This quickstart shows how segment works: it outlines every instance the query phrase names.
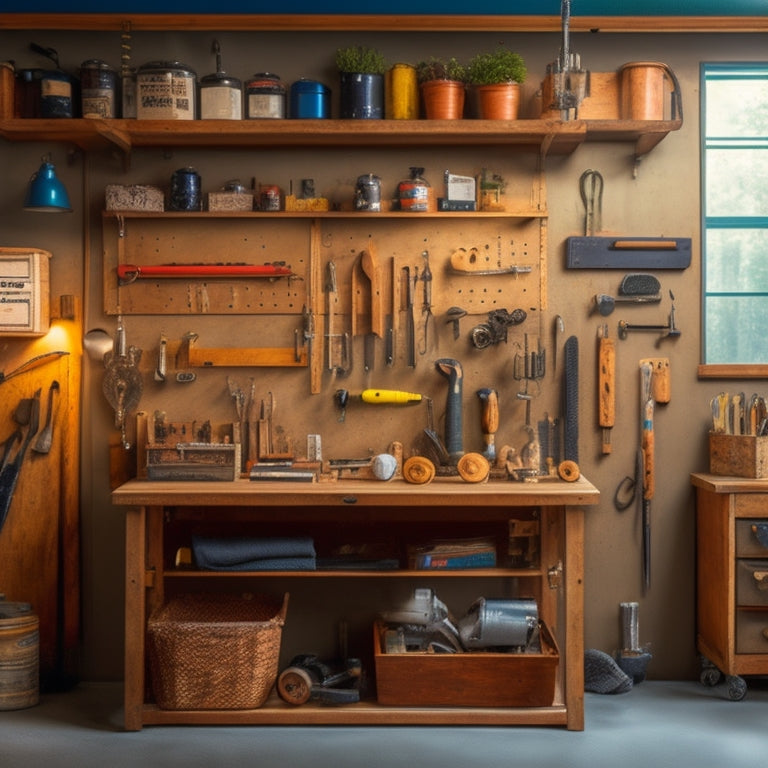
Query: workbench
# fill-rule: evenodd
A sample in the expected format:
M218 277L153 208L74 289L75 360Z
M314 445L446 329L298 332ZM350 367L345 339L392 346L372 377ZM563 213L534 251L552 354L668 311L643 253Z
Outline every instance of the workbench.
M739 700L747 693L743 675L768 675L768 547L759 541L768 535L768 479L754 479L706 474L692 474L691 480L696 490L697 592L697 649L704 658L701 679L705 685L715 685L725 674L729 698ZM761 535L760 526L766 534Z
M547 477L538 482L493 481L470 485L457 478L439 478L424 486L414 486L396 478L388 482L356 480L312 483L257 482L241 479L231 482L157 482L131 479L112 493L113 503L124 508L126 524L125 651L125 729L136 730L147 724L382 725L406 724L495 725L560 725L576 731L584 728L583 693L583 563L584 507L598 503L599 491L583 477L571 483ZM436 592L466 583L478 589L489 580L510 596L532 596L538 601L540 617L552 631L561 652L552 706L521 708L462 707L461 701L449 708L379 706L374 700L338 707L309 704L298 707L287 705L273 693L260 709L190 711L162 710L153 702L147 664L146 630L148 617L172 594L193 589L252 591L279 584L308 585L326 595L325 608L332 606L355 581L367 587L373 603L363 617L369 642L373 615L386 606L386 592L395 582L409 586L433 586ZM260 536L323 532L325 536L404 534L417 530L442 535L496 534L501 552L509 543L510 522L519 519L538 522L537 562L514 567L432 571L303 571L235 572L201 571L175 565L175 552L195 532ZM291 644L287 621L282 645Z

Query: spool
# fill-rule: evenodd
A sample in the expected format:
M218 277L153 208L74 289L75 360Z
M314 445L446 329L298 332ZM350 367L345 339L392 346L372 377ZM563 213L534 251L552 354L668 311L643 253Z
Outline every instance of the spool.
M630 62L623 65L620 70L621 76L620 82L621 90L621 118L627 120L664 120L664 104L665 80L668 70L665 64L658 62Z
M39 621L28 603L14 603L0 600L0 711L28 708L39 704Z

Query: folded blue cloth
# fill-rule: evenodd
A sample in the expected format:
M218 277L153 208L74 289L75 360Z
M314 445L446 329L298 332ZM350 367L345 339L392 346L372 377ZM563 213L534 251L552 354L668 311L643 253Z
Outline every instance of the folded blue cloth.
M218 538L192 537L192 548L195 562L199 568L211 570L314 570L316 566L316 556L313 540L309 537L232 538Z

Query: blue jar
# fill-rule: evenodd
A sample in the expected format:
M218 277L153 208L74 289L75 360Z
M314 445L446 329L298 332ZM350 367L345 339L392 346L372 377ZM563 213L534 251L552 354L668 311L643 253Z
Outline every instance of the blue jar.
M330 103L331 93L329 88L320 82L302 79L293 83L290 90L290 117L296 119L325 119L330 117Z
M202 210L201 183L201 178L194 168L187 167L175 171L172 175L169 202L169 209L173 211L184 211L189 212Z

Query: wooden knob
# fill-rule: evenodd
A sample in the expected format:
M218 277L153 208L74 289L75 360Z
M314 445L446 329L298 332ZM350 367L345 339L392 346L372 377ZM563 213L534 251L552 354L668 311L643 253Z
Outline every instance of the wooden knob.
M458 461L457 466L459 474L465 482L476 483L482 482L487 479L490 472L490 463L482 454L470 452L463 455Z
M427 457L415 456L406 460L403 466L403 478L408 482L414 484L427 484L434 478L436 470L434 465Z
M579 479L580 473L578 465L573 460L565 460L560 463L558 467L558 474L561 479L567 482L573 482Z

